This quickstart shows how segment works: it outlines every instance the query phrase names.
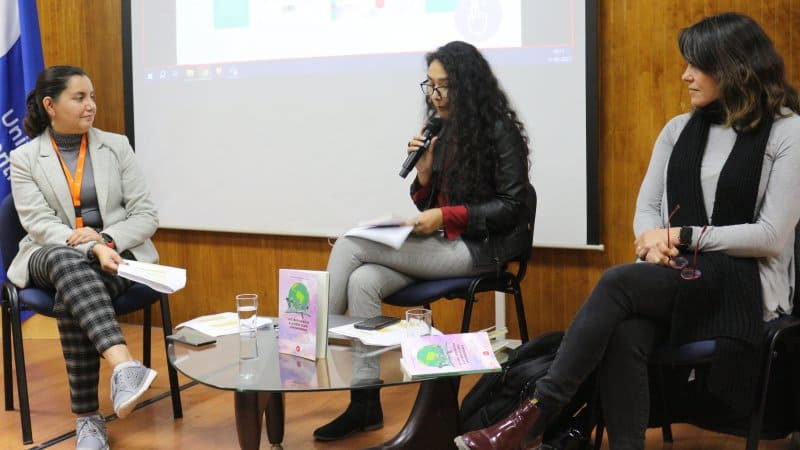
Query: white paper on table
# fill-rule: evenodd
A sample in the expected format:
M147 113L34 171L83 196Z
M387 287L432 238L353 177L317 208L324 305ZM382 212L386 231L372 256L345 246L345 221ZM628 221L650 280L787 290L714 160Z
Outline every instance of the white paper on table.
M395 249L399 249L405 241L413 228L412 226L366 226L364 227L358 227L351 229L344 234L346 236L358 237L374 241L386 245Z
M399 322L378 330L366 330L356 329L352 323L347 325L331 328L329 329L329 333L334 333L340 335L358 339L363 343L367 345L378 346L392 346L399 345L403 340L407 339L407 331L408 323L404 319ZM431 332L432 335L442 335L442 332L432 327Z
M174 328L188 327L209 335L216 337L224 335L235 334L239 333L239 325L238 314L235 312L223 312L223 313L201 316L179 324ZM273 323L272 318L261 316L256 317L256 327L261 328Z
M145 263L133 260L122 260L125 262L119 265L117 271L119 276L148 286L156 291L169 294L176 292L184 287L186 283L186 269L156 264Z

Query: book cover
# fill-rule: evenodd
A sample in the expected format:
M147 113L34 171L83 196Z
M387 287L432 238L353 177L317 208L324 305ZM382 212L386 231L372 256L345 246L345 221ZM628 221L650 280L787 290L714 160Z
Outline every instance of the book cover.
M327 349L328 305L328 293L329 277L328 272L293 269L279 269L279 278L278 346L279 352L313 360L317 358L325 358Z
M477 332L434 336L425 336L407 339L401 343L402 354L401 361L401 366L404 372L413 379L424 378L439 375L457 375L500 371L501 367L495 356L487 332Z

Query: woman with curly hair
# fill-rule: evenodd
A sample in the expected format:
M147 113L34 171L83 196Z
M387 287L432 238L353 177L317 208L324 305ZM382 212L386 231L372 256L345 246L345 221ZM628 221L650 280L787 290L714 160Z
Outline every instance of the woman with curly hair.
M649 414L648 361L656 345L666 340L675 346L698 340L716 339L715 353L704 388L727 405L745 415L751 414L757 380L764 323L792 314L795 279L795 232L800 216L800 126L798 92L785 80L784 65L764 30L749 17L731 12L705 18L680 32L677 44L687 64L681 78L686 84L694 111L673 117L658 136L635 206L633 250L639 261L608 268L577 313L567 331L548 373L537 381L533 395L507 417L489 427L463 434L454 441L460 450L537 449L549 420L567 405L585 379L597 368L602 408L612 450L644 449Z
M442 129L416 165L417 176L411 187L411 196L421 213L407 222L414 232L398 251L366 239L346 237L338 239L332 250L327 269L330 274L330 312L336 314L348 313L358 317L371 317L381 314L381 299L416 281L475 275L500 270L504 263L530 250L535 196L528 174L528 140L524 129L486 60L473 45L457 41L449 43L426 55L427 77L421 84L426 101L428 119L438 116L443 122ZM342 415L313 433L320 440L337 440L356 432L381 428L383 421L378 389L351 390L351 403ZM417 151L425 140L420 133L408 142L408 152ZM356 366L354 385L368 373L359 374Z

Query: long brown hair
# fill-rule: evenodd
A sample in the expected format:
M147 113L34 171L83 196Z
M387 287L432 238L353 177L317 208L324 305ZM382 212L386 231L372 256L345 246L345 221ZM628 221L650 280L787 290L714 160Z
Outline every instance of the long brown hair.
M739 131L746 131L754 129L765 115L782 116L781 109L785 106L800 115L800 105L797 92L786 80L783 60L762 28L751 17L729 12L705 18L680 32L678 40L680 50L687 63L718 80L720 100L727 116L726 124Z

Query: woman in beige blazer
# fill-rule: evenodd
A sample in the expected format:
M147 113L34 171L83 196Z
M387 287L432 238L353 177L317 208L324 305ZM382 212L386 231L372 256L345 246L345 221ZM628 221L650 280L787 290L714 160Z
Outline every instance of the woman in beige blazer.
M115 275L123 257L157 263L158 255L150 239L158 225L157 213L126 137L92 128L96 110L92 81L81 68L69 66L52 66L38 76L35 89L28 95L24 129L32 140L11 153L11 188L21 224L28 233L20 243L19 250L8 271L8 280L21 287L30 285L55 291L55 311L70 384L71 409L77 416L77 449L109 449L103 416L99 414L98 387L100 355L112 366L111 394L115 412L121 419L128 415L156 376L156 372L133 360L116 319L112 301L129 287L130 282Z

